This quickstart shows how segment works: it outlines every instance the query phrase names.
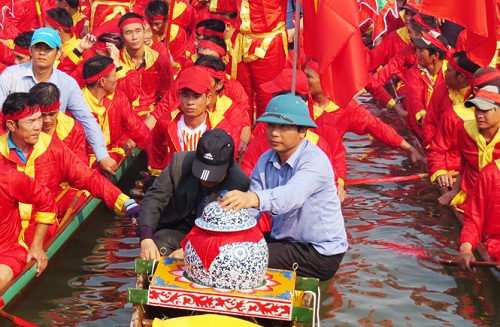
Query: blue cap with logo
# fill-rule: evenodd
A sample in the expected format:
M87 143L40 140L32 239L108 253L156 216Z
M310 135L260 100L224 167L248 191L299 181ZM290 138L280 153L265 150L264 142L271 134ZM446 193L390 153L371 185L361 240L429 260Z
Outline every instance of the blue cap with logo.
M32 46L36 44L41 42L47 44L49 47L61 49L61 40L59 34L55 30L48 28L45 27L43 28L36 29L32 37L30 46L31 45Z
M305 102L300 98L291 94L285 94L274 97L267 106L265 111L257 120L257 122L261 122L278 124L293 125L317 128L317 126L310 116L308 108Z

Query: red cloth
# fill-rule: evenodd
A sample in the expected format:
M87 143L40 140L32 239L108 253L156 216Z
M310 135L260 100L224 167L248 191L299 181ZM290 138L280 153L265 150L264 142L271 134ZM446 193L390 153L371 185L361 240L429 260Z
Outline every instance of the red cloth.
M445 112L439 121L439 123L432 137L428 148L426 151L428 163L428 167L429 177L438 177L433 175L439 170L444 170L448 171L453 170L458 171L460 167L460 155L458 149L459 146L457 142L458 135L458 131L461 125L463 125L464 119L460 117L456 110L452 107ZM473 109L468 109L472 115L473 113ZM462 110L467 110L465 107L461 106Z
M387 0L382 8L379 10L377 1L373 0L364 0L359 2L360 4L360 9L361 21L369 21L373 22L373 26L372 39L375 40L380 37L387 32L389 24L395 20L402 21L399 15L397 5L394 0Z
M426 70L423 70L417 65L409 69L406 81L406 98L403 104L408 113L406 117L406 122L405 124L408 129L415 133L418 138L422 140L423 138L422 129L420 119L418 122L416 116L419 112L426 110L430 100L434 88L441 84L445 84L444 74L442 68L439 72L435 82L432 82L426 73Z
M43 22L45 21L46 14L46 10L51 9L54 3L48 0L41 0L39 1L41 12L41 18L37 13L35 1L29 0L18 0L10 2L6 7L2 7L2 14L3 20L2 22L3 28L0 32L0 39L13 39L18 35L23 32L35 30L41 27L45 27ZM11 3L14 4L14 8L9 8Z
M171 112L167 112L160 117L152 131L151 137L152 141L151 146L148 152L148 163L151 169L161 171L170 163L173 153L182 151L177 132L177 125L180 120L182 113L179 109ZM206 117L207 130L215 128L219 128L223 129L230 134L233 139L235 144L239 144L242 125L237 123L239 121L232 121L224 117L225 118L215 124L217 125L212 126L210 120L209 115ZM235 150L235 157L237 154Z
M32 212L36 213L53 214L55 219L57 212L57 208L54 197L48 188L40 183L13 168L3 165L0 168L0 199L0 210L2 213L2 219L0 219L0 263L4 263L10 266L14 272L14 276L18 274L26 262L27 251L18 241L19 235L22 229L21 223L21 219L18 206L20 202L33 205Z
M358 27L359 23L358 5L355 0L318 0L316 11L313 0L303 3L304 32L304 49L306 56L315 58L319 62L320 78L323 91L327 97L341 106L345 106L352 100L353 96L368 83L368 73L365 53L361 35ZM335 34L335 42L324 42Z
M477 142L473 138L479 134L475 120L466 121L459 129L457 138L459 146L459 151L461 158L460 172L462 176L461 188L465 193L469 194L473 189L474 184L478 177L480 171L488 162L485 156L484 145ZM497 135L488 145L489 150L488 153L491 153L491 159L495 160L500 158L500 135L498 132Z
M121 90L116 90L113 94L106 96L103 100L103 105L105 108L104 116L109 125L110 140L106 146L108 151L110 151L114 148L122 147L129 138L133 140L140 149L146 149L150 146L151 140L151 132L144 122L132 108L125 94ZM96 119L98 124L101 125L101 123L97 113L93 109L92 105L89 105L91 111ZM87 146L88 153L93 153L92 147Z
M194 29L197 22L197 17L196 12L190 3L186 0L179 0L171 2L171 8L175 5L173 14L174 14L173 20L172 22L182 28L186 31L189 36Z
M106 204L109 208L115 208L118 198L122 192L97 171L89 168L67 147L57 138L52 138L45 133L41 133L39 140L34 146L32 151L29 157L27 166L18 160L14 154L14 151L9 151L7 143L7 134L0 136L0 164L7 165L15 169L18 167L33 171L36 181L48 187L55 197L60 191L59 185L64 181L68 181L69 185L75 188L88 190L94 197L103 199Z
M185 30L177 25L172 24L171 30L170 41L168 46L168 50L172 56L175 62L182 63L187 59L186 50L188 47L188 43L189 39L187 34ZM166 47L166 38L163 41Z
M74 119L62 113L59 113L55 133L54 131L53 137L57 137L61 141L86 164L88 164L89 160L87 153L86 146L86 136L85 131L80 123Z
M183 249L185 249L186 243L189 241L196 252L202 263L204 268L208 270L213 261L219 254L222 246L238 242L248 242L257 243L264 238L261 231L254 227L247 230L231 232L213 232L201 229L195 225L180 244Z
M444 113L453 108L453 103L449 95L449 89L445 82L435 88L430 100L429 104L426 110L426 115L422 126L423 140L423 146L425 147L430 144L437 130Z
M401 34L406 35L395 30L383 38L382 42L371 50L366 49L367 62L368 70L371 72L375 72L380 66L384 66L404 47L410 43L409 38L402 39ZM406 29L406 27L402 27L402 29ZM415 50L413 50L413 54L415 54Z
M496 51L497 13L498 0L474 0L468 1L462 5L457 5L456 0L443 0L439 1L427 0L423 0L421 5L420 12L444 19L449 20L462 26L467 30L467 34L465 48L468 57L474 62L484 67L489 65Z
M15 64L15 60L14 51L4 44L2 42L0 45L0 63L6 66L10 66Z
M152 38L150 46L150 48L156 51L161 55L165 56L166 58L170 58L167 50L164 43Z
M489 164L481 171L472 191L470 192L463 216L464 222L460 238L460 243L467 242L471 243L474 250L481 241L484 234L486 237L487 250L494 260L500 260L500 177L499 163L497 159L496 161Z

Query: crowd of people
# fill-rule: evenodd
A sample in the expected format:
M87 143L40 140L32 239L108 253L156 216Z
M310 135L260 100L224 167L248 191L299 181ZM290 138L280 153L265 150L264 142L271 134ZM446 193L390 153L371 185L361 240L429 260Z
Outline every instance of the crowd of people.
M20 272L27 260L36 259L40 273L48 264L42 246L55 232L79 189L104 200L108 207L135 220L142 258L158 260L161 254L182 257L182 242L207 204L218 198L224 210L250 209L269 245L269 267L289 269L296 264L298 274L327 280L335 274L349 246L340 204L346 197L347 166L342 138L346 133L369 134L386 145L406 151L414 164L427 165L430 179L445 191L438 201L443 205L454 204L464 211L465 223L460 242L460 267L469 271L474 249L483 239L492 257L500 259L500 223L495 220L500 163L500 132L500 75L494 57L489 67L482 67L467 56L465 30L458 25L419 12L419 1L397 1L401 16L390 21L383 37L365 48L370 77L365 88L381 106L394 111L425 147L425 156L400 136L395 129L379 120L354 99L341 108L323 92L318 60L298 53L300 65L296 70L288 50L296 26L302 29L302 22L294 22L290 13L291 1L281 0L215 1L161 0L126 2L91 2L75 0L40 1L41 11L26 0L15 1L13 9L6 11L0 34L0 100L2 104L0 145L1 204L7 215L0 222L0 288ZM137 147L147 152L149 171L131 193L144 198L141 205L117 189L104 176L115 174L121 160ZM369 29L361 25L360 31L369 35Z

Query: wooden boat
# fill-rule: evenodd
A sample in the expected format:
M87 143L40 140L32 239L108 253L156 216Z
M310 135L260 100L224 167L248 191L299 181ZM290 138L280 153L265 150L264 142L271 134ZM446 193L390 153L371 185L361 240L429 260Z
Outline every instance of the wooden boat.
M183 259L161 258L160 263L149 260L135 259L135 271L137 275L135 288L127 290L127 301L133 304L131 322L130 327L169 326L262 326L248 323L249 319L255 324L257 318L270 318L285 321L293 321L295 326L300 326L302 322L312 322L317 314L318 304L310 308L311 304L318 303L312 299L318 299L319 279L297 277L294 272L275 269L269 269L262 287L252 290L239 291L235 290L219 290L196 284L188 279L183 272ZM196 315L201 312L217 313L200 316ZM226 315L244 316L244 320ZM272 320L258 320L266 325ZM161 321L162 316L170 318Z
M46 254L49 260L56 254L71 237L82 223L88 219L101 202L101 200L89 196L77 211L73 212L69 218L62 223L56 233L45 245ZM35 261L31 260L23 269L20 274L2 289L0 291L0 308L5 306L22 295L29 285L34 281L36 274L36 268ZM123 160L115 176L111 176L110 180L114 183L118 181L132 164L140 150L136 148L136 156L130 156Z

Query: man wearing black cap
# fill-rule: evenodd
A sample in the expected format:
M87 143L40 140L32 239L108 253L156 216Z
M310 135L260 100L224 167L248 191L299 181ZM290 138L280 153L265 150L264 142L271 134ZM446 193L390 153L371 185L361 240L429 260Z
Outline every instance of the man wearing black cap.
M140 238L141 249L140 258L159 260L160 254L167 255L180 248L179 244L194 225L194 220L202 214L205 205L217 199L223 190L236 190L247 191L251 181L234 162L234 141L228 133L221 129L214 129L205 132L200 139L196 151L176 152L173 156L171 162L162 172L147 191L142 203L138 221L139 225L136 230Z

